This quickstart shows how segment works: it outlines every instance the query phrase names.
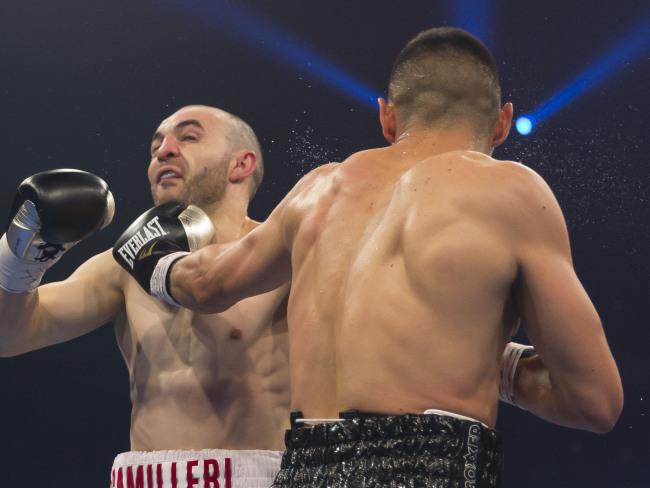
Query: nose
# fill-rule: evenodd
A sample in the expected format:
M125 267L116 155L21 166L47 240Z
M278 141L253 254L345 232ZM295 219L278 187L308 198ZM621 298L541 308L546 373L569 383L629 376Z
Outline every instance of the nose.
M168 159L172 159L180 155L180 149L177 139L172 135L166 135L157 151L157 159L160 161L167 161Z

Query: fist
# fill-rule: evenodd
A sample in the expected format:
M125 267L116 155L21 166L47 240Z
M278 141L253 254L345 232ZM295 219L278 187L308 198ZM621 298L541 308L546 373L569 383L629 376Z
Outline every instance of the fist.
M151 278L158 261L165 256L177 252L190 252L209 244L214 235L214 228L210 219L201 209L193 205L187 205L174 201L170 201L147 211L138 218L119 238L113 248L113 255L116 260L126 271L130 273L148 294L151 290Z

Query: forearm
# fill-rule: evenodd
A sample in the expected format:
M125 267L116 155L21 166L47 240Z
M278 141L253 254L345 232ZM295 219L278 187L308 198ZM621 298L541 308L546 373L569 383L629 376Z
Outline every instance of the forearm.
M220 254L224 246L212 245L187 255L175 261L172 266L168 279L168 290L175 301L180 305L189 309L205 313L217 313L225 310L238 301L232 295L227 293L224 286L224 279L226 272L224 264L227 264Z
M594 407L594 403L588 392L575 385L566 384L554 378L542 361L538 354L528 358L522 358L519 362L515 376L514 387L515 396L517 405L529 411L535 415L549 422L567 427L599 433L605 433L613 428L613 423L609 419L613 416Z
M216 313L224 311L242 299L270 291L290 281L291 277L291 265L290 256L273 222L267 221L240 240L222 244L212 244L174 261L170 271L166 271L158 264L154 273L166 276L165 287L175 302L185 307L205 313ZM160 282L152 277L152 281Z

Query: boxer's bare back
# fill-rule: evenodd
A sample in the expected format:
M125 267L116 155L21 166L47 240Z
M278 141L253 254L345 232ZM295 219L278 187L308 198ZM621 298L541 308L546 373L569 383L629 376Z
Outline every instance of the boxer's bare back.
M517 163L498 161L472 149L472 137L440 132L409 137L389 147L357 153L343 163L321 166L302 179L261 226L236 243L205 248L177 262L171 272L171 294L187 307L207 311L222 310L242 297L257 293L291 278L292 285L288 308L290 338L292 408L311 418L336 418L339 411L353 409L378 413L421 413L428 409L441 409L472 417L492 426L496 424L500 361L503 350L521 317L528 335L556 374L554 384L568 392L567 398L590 398L606 381L616 385L617 374L598 316L573 270L566 227L560 209L550 189L537 174ZM547 416L569 426L579 423L552 415ZM604 402L593 418L609 408Z
M513 163L500 163L478 152L454 151L415 161L398 146L361 153L342 165L325 168L297 202L287 202L287 223L296 225L293 235L293 281L288 317L292 326L292 360L297 367L292 368L293 405L311 417L336 417L337 411L349 409L383 413L418 413L434 407L470 416L493 426L495 419L500 354L515 324L516 317L509 291L518 269L504 228L494 224L505 202L494 189L511 169L501 168ZM319 381L309 372L316 368L331 369L330 375L318 375Z

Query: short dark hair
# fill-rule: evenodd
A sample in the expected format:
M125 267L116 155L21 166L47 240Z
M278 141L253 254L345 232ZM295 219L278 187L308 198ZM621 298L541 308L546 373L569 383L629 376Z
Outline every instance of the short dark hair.
M420 33L407 43L398 56L392 68L389 84L389 98L395 107L400 123L407 127L415 125L427 125L448 126L460 122L469 122L476 131L491 131L497 121L501 102L501 91L496 63L491 53L476 37L459 28L443 27L430 29Z

